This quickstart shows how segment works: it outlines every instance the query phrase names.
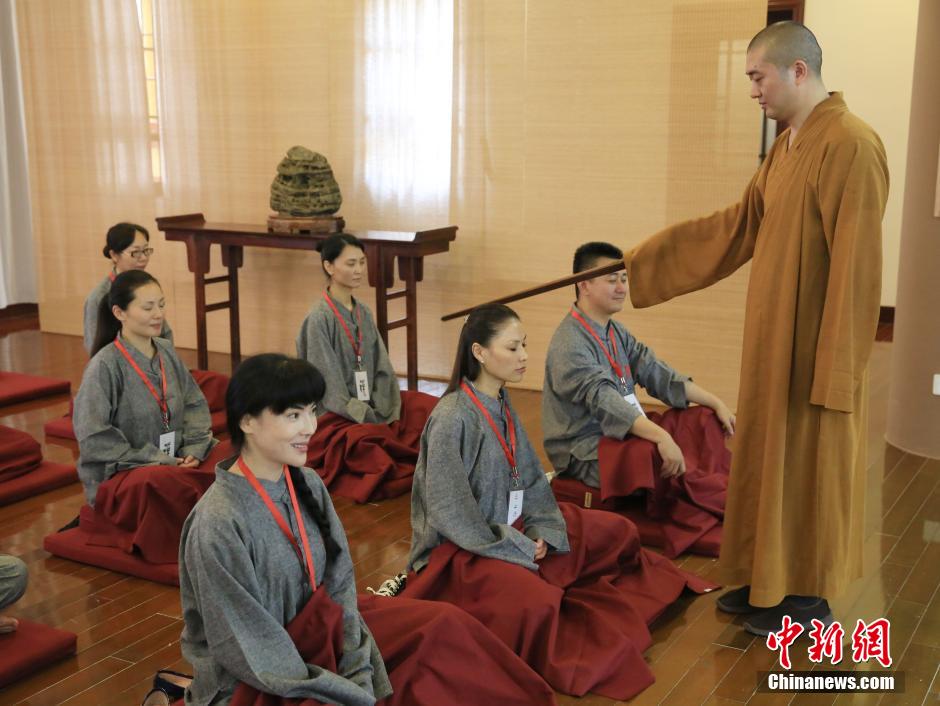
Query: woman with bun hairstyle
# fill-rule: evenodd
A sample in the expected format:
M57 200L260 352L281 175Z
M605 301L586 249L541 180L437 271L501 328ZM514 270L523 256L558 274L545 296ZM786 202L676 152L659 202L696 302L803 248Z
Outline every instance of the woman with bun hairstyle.
M363 243L353 235L342 233L325 238L320 247L322 266L329 283L303 323L296 341L298 357L305 359L322 371L327 383L317 432L311 441L308 464L317 470L332 493L361 502L396 496L410 491L419 438L425 422L437 399L424 393L400 390L389 356L368 307L352 295L365 278L366 257Z
M104 257L110 260L112 264L110 272L89 294L84 303L83 340L85 349L91 354L95 338L100 303L106 296L117 275L129 270L145 270L153 253L149 240L149 232L142 226L136 224L121 222L113 226L108 230L103 251ZM168 323L164 318L162 329L157 335L172 342L172 332Z

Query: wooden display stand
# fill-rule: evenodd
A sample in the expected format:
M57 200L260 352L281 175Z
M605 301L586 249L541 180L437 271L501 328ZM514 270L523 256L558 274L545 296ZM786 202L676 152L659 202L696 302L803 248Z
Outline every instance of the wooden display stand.
M344 218L337 216L322 216L300 217L285 216L280 214L273 214L267 218L268 230L275 233L294 234L306 234L313 233L332 234L342 232L345 226Z

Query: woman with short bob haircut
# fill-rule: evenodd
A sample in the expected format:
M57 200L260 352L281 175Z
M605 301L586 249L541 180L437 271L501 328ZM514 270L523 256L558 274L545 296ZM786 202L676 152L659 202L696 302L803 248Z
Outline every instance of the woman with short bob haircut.
M226 396L229 431L238 455L216 465L216 481L191 512L184 528L180 552L180 584L184 623L181 650L196 672L185 699L189 705L262 703L263 694L281 698L263 704L399 704L413 706L466 703L551 704L552 692L521 661L464 612L428 602L370 596L357 599L353 565L345 533L321 478L304 465L307 443L317 427L316 410L326 391L320 371L305 361L270 352L245 359L233 375Z
M312 440L308 464L317 470L332 493L362 502L397 496L410 490L420 433L437 398L417 391L400 391L397 378L370 309L352 295L364 281L366 263L365 246L352 234L340 233L326 238L320 245L321 265L327 277L327 286L304 321L296 341L298 357L306 359L322 371L327 381L318 431Z
M502 304L490 304L473 309L462 328L450 387L432 413L423 434L412 494L412 537L405 596L452 602L478 618L557 690L579 696L591 691L618 700L632 697L654 681L642 654L651 641L648 625L688 587L701 592L712 585L673 566L667 559L641 548L635 525L614 513L585 511L575 505L556 502L540 463L512 405L505 384L521 382L527 367L526 334L517 314Z

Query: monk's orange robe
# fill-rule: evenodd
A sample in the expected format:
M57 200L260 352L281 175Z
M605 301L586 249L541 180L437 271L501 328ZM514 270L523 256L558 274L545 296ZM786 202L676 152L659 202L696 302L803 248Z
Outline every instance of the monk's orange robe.
M788 594L836 597L862 574L868 392L867 367L879 316L881 279L881 225L889 186L885 150L875 131L849 112L840 93L835 93L815 107L788 149L789 129L780 135L738 204L710 216L667 228L635 248L626 260L634 306L650 306L715 283L753 259L747 294L737 430L719 564L721 579L732 585L751 584L750 602L757 606L774 606Z

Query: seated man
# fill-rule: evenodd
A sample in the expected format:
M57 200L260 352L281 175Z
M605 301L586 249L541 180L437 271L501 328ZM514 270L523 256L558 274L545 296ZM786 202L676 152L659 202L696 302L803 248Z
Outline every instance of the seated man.
M0 610L4 609L22 597L26 590L28 573L26 565L16 557L5 555L0 555ZM0 634L14 632L18 626L18 620L0 614Z
M681 553L720 521L730 458L722 433L732 436L736 418L721 400L656 358L652 350L634 338L623 325L610 318L622 310L628 287L625 270L577 283L575 303L554 334L547 353L542 407L545 450L557 474L601 490L602 500L632 495L641 490L648 490L645 514L661 522L667 517L682 528L686 541L674 534L660 541L669 554ZM609 243L591 242L576 249L573 268L574 273L622 260L622 251ZM672 409L662 415L645 413L637 398L637 384ZM703 407L688 408L691 402Z

